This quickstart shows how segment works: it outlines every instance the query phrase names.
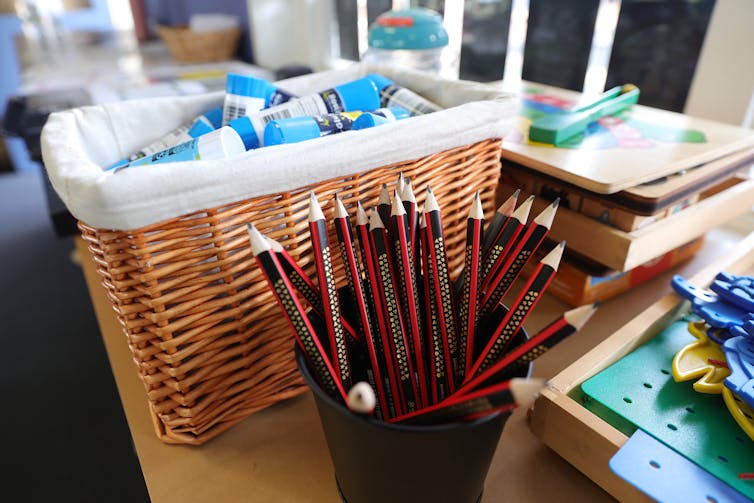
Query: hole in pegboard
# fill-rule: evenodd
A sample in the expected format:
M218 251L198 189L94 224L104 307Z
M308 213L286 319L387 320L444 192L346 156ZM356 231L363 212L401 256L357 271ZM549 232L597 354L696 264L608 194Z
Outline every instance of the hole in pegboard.
M627 397L624 397L623 400L624 402L629 403L629 404L633 402L631 398Z
M658 469L662 466L656 461L652 460L649 462L650 466L651 466L656 469Z
M669 375L670 373L669 371L665 369L661 369L661 373L666 374L664 375Z
M720 455L718 455L717 458L721 461L725 463L729 462L728 461L728 458L724 456Z
M676 425L668 423L667 426L670 430L677 431L678 429L678 427Z
M644 382L643 385L646 388L651 389L653 387L651 383Z
M692 413L692 414L696 412L692 407L686 407L685 409L688 413Z

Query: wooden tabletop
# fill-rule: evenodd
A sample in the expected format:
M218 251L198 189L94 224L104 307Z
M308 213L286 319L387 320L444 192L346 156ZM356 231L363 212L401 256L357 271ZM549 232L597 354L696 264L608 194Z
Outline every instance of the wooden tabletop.
M148 412L145 390L138 376L124 336L104 292L83 240L78 238L77 243L87 283L149 493L153 503L244 501L338 502L332 465L311 394L306 394L254 414L203 446L195 447L163 444L155 435ZM532 502L574 499L593 502L613 501L608 494L539 441L528 429L525 410L517 410L507 422L486 480L483 502L504 501ZM534 376L552 377L668 291L671 274L690 275L729 249L753 228L749 215L746 224L711 230L701 250L692 260L641 285L626 293L603 304L593 318L583 329L536 361ZM569 307L546 295L527 322L527 330L535 331Z

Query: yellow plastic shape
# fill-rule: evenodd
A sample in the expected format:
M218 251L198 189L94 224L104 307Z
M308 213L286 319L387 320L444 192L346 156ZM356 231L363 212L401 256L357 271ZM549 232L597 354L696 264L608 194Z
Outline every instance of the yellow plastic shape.
M697 340L685 346L675 354L672 364L672 374L675 381L679 382L697 379L693 384L693 389L699 393L718 394L724 390L723 380L730 375L730 370L725 364L726 360L725 355L720 346L709 339L706 333L706 325L704 321L689 323L688 328L690 334L694 336Z
M754 441L754 410L745 403L728 388L724 388L722 392L722 397L728 409L735 420L747 435Z

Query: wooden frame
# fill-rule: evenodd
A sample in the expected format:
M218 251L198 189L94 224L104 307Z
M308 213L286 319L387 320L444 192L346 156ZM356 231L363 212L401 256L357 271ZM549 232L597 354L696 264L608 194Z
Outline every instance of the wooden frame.
M700 236L712 229L750 210L754 201L754 179L734 178L718 187L717 192L713 190L703 195L700 201L672 215L632 232L626 232L601 223L567 208L560 208L548 237L555 241L566 240L569 249L618 271L627 271L647 262ZM534 204L532 214L542 211L549 202L537 198ZM503 200L512 188L501 186L497 195L497 201Z
M656 335L685 311L688 305L675 294L670 292L641 313L604 341L553 378L533 406L529 415L531 429L543 442L612 495L622 501L653 501L613 473L608 466L608 461L626 441L627 437L569 396L570 392L579 386L587 379L601 371ZM733 252L720 258L689 279L694 285L708 285L721 269L734 274L750 273L754 263L754 232L738 244Z

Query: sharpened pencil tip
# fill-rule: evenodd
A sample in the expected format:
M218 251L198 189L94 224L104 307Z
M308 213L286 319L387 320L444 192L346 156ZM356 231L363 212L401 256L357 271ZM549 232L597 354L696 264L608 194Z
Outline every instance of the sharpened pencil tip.
M480 220L484 219L483 209L479 191L477 191L471 206L468 218Z
M357 215L356 217L357 225L367 225L368 223L368 218L367 214L360 201L358 202L357 203Z
M534 196L529 196L513 213L510 218L514 218L524 225L527 222L532 205L534 201Z
M309 212L308 221L312 222L325 219L324 215L319 204L314 191L310 191Z
M426 213L432 211L439 211L440 209L436 199L430 187L427 185L427 192L424 207L424 212Z
M263 252L271 250L270 244L266 241L264 237L256 228L253 224L247 222L247 228L252 249L252 253L256 256Z
M383 183L380 192L378 200L378 204L382 205L383 204L389 205L390 203L390 197L388 189L386 184Z
M506 217L510 217L515 210L515 206L519 196L521 189L517 189L512 195L508 197L504 203L500 205L496 212L505 216Z
M541 391L546 385L546 380L537 378L528 379L520 378L512 378L510 385L510 390L516 403L521 407L525 408L529 406L534 402Z
M384 228L384 224L381 219L377 210L373 208L370 214L369 223L370 226L369 231L379 228Z
M273 252L279 253L283 251L284 250L282 245L277 241L273 239L268 236L264 236L265 239L270 246Z
M563 314L563 317L568 324L572 326L577 330L581 329L596 311L598 307L597 303L586 305L570 310Z
M410 178L406 178L403 191L400 195L402 201L407 202L414 203L415 205L416 201Z
M547 206L541 213L534 218L534 223L545 227L549 229L551 226L557 211L559 203L560 198L557 198L552 204Z
M566 242L562 241L541 260L541 264L547 265L557 270L562 257Z
M396 215L406 215L406 212L401 200L401 199L397 190L395 190L393 195L391 211L391 216Z
M335 205L334 212L335 218L348 218L348 214L344 205L342 201L336 193L335 198Z

